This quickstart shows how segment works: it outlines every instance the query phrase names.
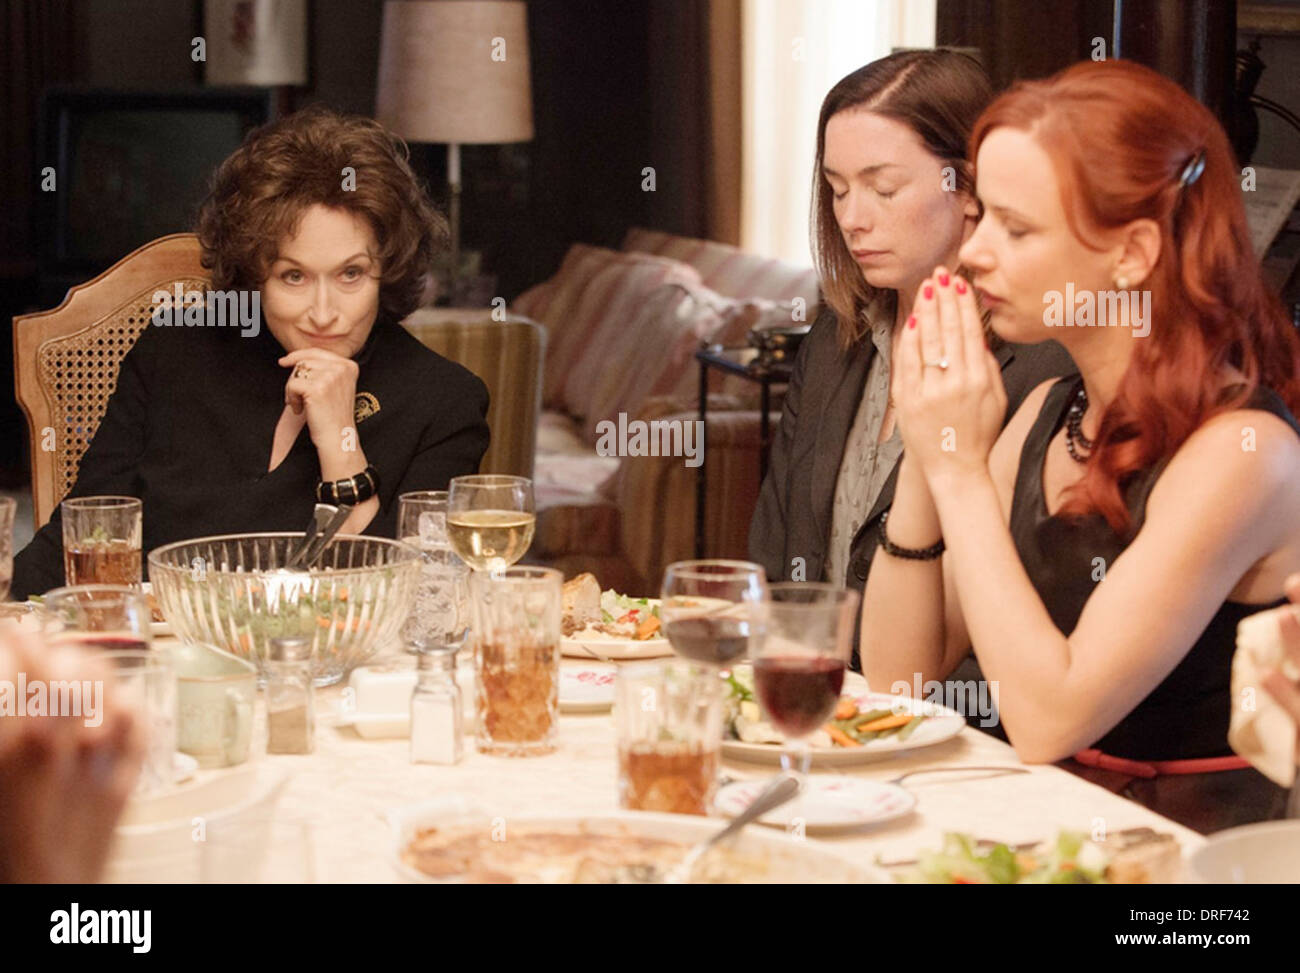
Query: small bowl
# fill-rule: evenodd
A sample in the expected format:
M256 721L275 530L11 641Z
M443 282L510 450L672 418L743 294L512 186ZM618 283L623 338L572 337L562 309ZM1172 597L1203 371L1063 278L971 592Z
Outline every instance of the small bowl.
M392 539L355 536L337 536L325 553L322 565L308 573L283 569L302 536L294 532L217 536L173 543L151 551L148 558L150 579L163 613L181 640L204 642L256 664L262 677L270 638L301 635L312 640L312 672L316 685L332 685L397 637L413 603L422 557L417 549Z
M1204 844L1189 855L1189 867L1194 877L1201 882L1220 884L1300 884L1300 819L1262 822L1224 830L1209 836Z

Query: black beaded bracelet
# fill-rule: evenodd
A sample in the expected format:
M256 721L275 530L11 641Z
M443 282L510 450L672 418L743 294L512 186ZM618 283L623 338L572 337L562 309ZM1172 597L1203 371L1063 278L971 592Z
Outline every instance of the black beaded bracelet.
M379 485L377 472L373 465L368 465L364 471L351 477L332 482L318 481L316 488L316 502L336 505L345 504L354 506L364 502L377 494Z
M942 538L935 544L923 549L917 549L901 547L892 543L888 537L885 526L890 512L886 510L882 515L879 527L880 545L889 555L900 558L914 560L934 560L941 556L945 549L945 544Z

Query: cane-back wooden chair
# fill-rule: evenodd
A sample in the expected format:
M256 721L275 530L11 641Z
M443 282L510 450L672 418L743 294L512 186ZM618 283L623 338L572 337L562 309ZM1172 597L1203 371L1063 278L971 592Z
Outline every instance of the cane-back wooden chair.
M14 317L15 394L28 419L35 528L44 525L76 481L80 459L94 436L115 386L121 361L150 322L153 311L152 296L158 290L172 292L178 282L184 291L206 290L210 277L200 262L200 247L193 233L167 235L142 246L92 280L72 288L56 309Z

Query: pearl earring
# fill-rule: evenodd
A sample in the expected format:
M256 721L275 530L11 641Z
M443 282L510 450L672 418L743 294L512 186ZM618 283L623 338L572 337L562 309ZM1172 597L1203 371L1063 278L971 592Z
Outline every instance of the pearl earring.
M1123 291L1127 290L1129 286L1129 282L1127 277L1121 274L1115 278L1115 285L1118 290Z

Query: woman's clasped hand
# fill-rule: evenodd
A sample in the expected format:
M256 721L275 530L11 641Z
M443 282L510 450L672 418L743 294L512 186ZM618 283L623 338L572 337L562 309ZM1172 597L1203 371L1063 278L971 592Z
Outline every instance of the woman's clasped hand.
M916 463L933 489L938 480L986 470L989 453L1001 430L1008 402L999 364L987 346L984 328L973 290L965 280L940 266L918 288L912 314L898 334L892 391L908 461Z

